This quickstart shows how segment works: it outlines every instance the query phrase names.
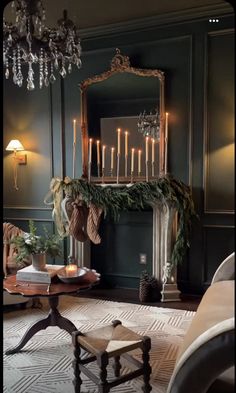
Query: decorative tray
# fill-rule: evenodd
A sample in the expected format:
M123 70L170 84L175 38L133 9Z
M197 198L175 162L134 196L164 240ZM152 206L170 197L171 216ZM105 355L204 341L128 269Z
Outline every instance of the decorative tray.
M74 272L73 275L69 275L65 267L65 269L60 271L57 275L60 280L65 283L70 284L75 284L82 283L87 272L87 270L78 267L77 272Z

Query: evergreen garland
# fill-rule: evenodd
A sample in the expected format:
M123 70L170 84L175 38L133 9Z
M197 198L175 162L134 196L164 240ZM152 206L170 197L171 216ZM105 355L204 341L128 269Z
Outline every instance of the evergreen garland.
M173 178L170 174L153 181L135 183L130 186L122 185L119 187L106 186L104 187L93 184L84 179L74 179L66 178L60 181L59 188L74 199L79 195L87 205L91 202L103 209L105 218L108 214L117 222L122 211L135 210L141 210L154 205L158 201L161 203L166 202L171 204L178 210L178 228L176 240L173 248L171 264L176 265L182 261L189 243L189 238L192 218L196 216L190 188L182 182Z

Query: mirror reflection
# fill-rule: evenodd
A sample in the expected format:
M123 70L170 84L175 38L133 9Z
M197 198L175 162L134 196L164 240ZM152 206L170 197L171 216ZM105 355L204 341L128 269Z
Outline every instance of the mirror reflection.
M130 182L130 178L145 177L148 171L148 177L157 177L161 171L161 165L160 147L162 140L161 136L163 129L163 111L164 107L163 92L164 85L163 74L160 70L147 70L130 67L128 58L121 56L119 50L113 59L111 70L81 83L82 97L82 117L84 121L84 126L87 150L84 155L84 160L87 154L88 165L86 169L90 180L97 181L99 177L108 178L112 183L119 174L119 180Z

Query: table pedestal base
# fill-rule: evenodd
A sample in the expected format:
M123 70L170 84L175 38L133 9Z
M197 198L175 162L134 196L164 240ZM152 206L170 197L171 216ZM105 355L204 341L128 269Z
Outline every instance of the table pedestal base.
M7 355L15 353L21 350L25 345L38 331L43 330L50 326L57 326L62 329L67 331L71 336L73 331L77 330L76 326L69 320L60 314L57 308L59 300L59 296L53 296L48 298L50 307L50 312L46 318L38 321L32 326L28 329L21 340L17 346L6 351L5 354Z

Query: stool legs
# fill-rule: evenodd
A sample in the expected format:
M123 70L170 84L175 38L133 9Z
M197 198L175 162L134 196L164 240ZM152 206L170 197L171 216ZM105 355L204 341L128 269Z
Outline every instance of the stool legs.
M120 356L115 356L114 358L114 362L113 366L114 372L115 377L119 377L120 375L121 364L120 363Z
M80 390L82 382L82 380L80 376L81 373L79 365L81 360L80 357L81 349L77 339L78 336L82 334L81 332L77 331L73 332L72 333L72 340L74 347L74 356L75 358L72 363L73 365L74 373L74 377L73 384L75 389L75 393L80 393L81 390Z
M149 337L145 337L144 335L143 340L143 351L142 355L143 363L143 376L144 384L142 389L144 393L149 393L152 389L152 388L149 382L152 369L149 363L149 352L151 348L151 341Z
M88 377L97 385L97 393L109 393L112 388L126 382L138 377L143 376L143 384L142 389L143 393L150 393L152 389L150 383L151 367L149 363L149 352L151 348L151 339L146 336L141 336L136 334L123 326L117 326L123 324L118 320L112 321L113 328L111 330L110 328L101 335L101 329L98 329L98 338L95 330L89 333L84 333L77 331L72 332L72 340L74 348L74 358L73 362L74 376L73 384L75 389L75 393L81 393L82 380L80 375L82 371ZM121 356L132 363L137 369L124 375L120 375L121 366L120 359ZM115 378L107 380L107 368L110 356L114 358L113 366ZM138 348L142 350L142 363L127 353L128 352ZM99 368L99 377L94 374L90 369L84 366L96 360ZM107 351L103 348L108 348L108 344L112 340L116 340L120 341L119 346L112 348L112 343L110 347L112 352ZM81 354L81 349L85 350L90 356L82 359ZM112 332L114 327L116 333ZM100 335L104 340L99 339ZM124 340L124 346L122 344Z
M106 352L102 352L98 355L97 356L97 363L100 369L99 378L100 376L100 381L98 385L98 392L101 393L108 393L110 390L107 379L107 370L106 368L108 364L108 356Z

